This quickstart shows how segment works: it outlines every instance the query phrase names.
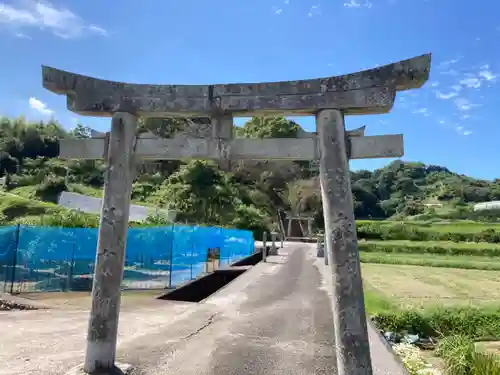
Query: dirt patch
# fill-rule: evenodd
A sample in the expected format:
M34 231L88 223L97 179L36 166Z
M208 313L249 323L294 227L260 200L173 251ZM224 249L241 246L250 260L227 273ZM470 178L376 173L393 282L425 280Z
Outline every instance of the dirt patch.
M36 310L37 308L33 306L23 304L12 301L4 300L0 300L0 311L24 310Z
M60 309L90 309L91 303L91 293L87 292L48 292L46 293L28 293L18 295L19 299L23 299L28 304L32 301L34 305L42 305L49 308ZM133 310L139 307L144 307L158 305L162 303L156 298L165 294L165 289L157 290L128 290L122 291L121 305L121 309L129 310Z

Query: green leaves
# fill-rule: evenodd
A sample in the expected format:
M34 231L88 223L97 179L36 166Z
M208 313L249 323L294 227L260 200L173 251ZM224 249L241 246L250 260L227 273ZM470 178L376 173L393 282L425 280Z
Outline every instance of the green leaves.
M302 129L298 124L293 121L285 119L284 117L254 117L243 125L243 136L250 138L292 138L297 137L297 135Z

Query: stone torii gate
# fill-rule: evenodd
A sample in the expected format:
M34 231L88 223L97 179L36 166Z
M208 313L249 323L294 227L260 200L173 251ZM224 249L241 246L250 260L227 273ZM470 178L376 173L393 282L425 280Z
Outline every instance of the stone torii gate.
M428 54L373 69L346 75L307 80L243 84L191 85L164 85L130 84L98 79L42 66L43 86L54 93L66 95L68 109L81 115L112 117L110 137L60 140L60 157L82 159L108 159L99 231L86 354L83 371L89 373L114 371L118 321L131 189L137 159L183 159L196 158L228 161L238 159L263 159L320 160L320 178L325 224L325 239L332 274L333 290L333 326L336 343L338 375L372 374L368 337L348 163L349 159L399 157L403 155L403 135L353 136L344 130L344 115L388 113L391 109L398 91L422 87L429 77L431 56ZM318 131L296 139L232 139L233 117L265 116L269 115L314 115ZM168 139L136 136L137 116L149 118L182 117L210 119L204 123L193 126L185 133Z

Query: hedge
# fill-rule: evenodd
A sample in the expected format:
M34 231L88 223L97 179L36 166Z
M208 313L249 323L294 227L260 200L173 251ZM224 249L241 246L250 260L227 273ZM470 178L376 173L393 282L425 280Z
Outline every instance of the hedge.
M400 224L382 225L378 223L361 223L357 225L357 234L359 239L376 240L400 240L423 241L441 241L464 242L477 242L500 243L500 231L490 228L484 230L476 233L458 232L446 232L432 231L432 229L427 229L423 230L410 224Z
M393 253L424 254L455 255L482 256L488 256L493 257L500 256L500 245L488 243L463 243L423 241L418 242L404 241L358 241L358 247L361 252Z

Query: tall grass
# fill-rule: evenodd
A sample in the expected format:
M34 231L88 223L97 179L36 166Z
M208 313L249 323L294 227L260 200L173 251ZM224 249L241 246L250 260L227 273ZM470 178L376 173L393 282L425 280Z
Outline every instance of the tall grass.
M446 373L450 375L500 375L500 362L498 357L493 354L478 351L474 343L470 337L462 335L452 335L441 340L435 353L444 360L446 368Z
M397 309L392 312L382 311L373 315L372 318L379 329L392 332L406 332L412 334L418 334L424 337L429 337L440 338L453 335L463 335L475 340L491 341L500 339L500 308L497 306L484 306L480 308L472 307L434 307L421 310L401 310Z

